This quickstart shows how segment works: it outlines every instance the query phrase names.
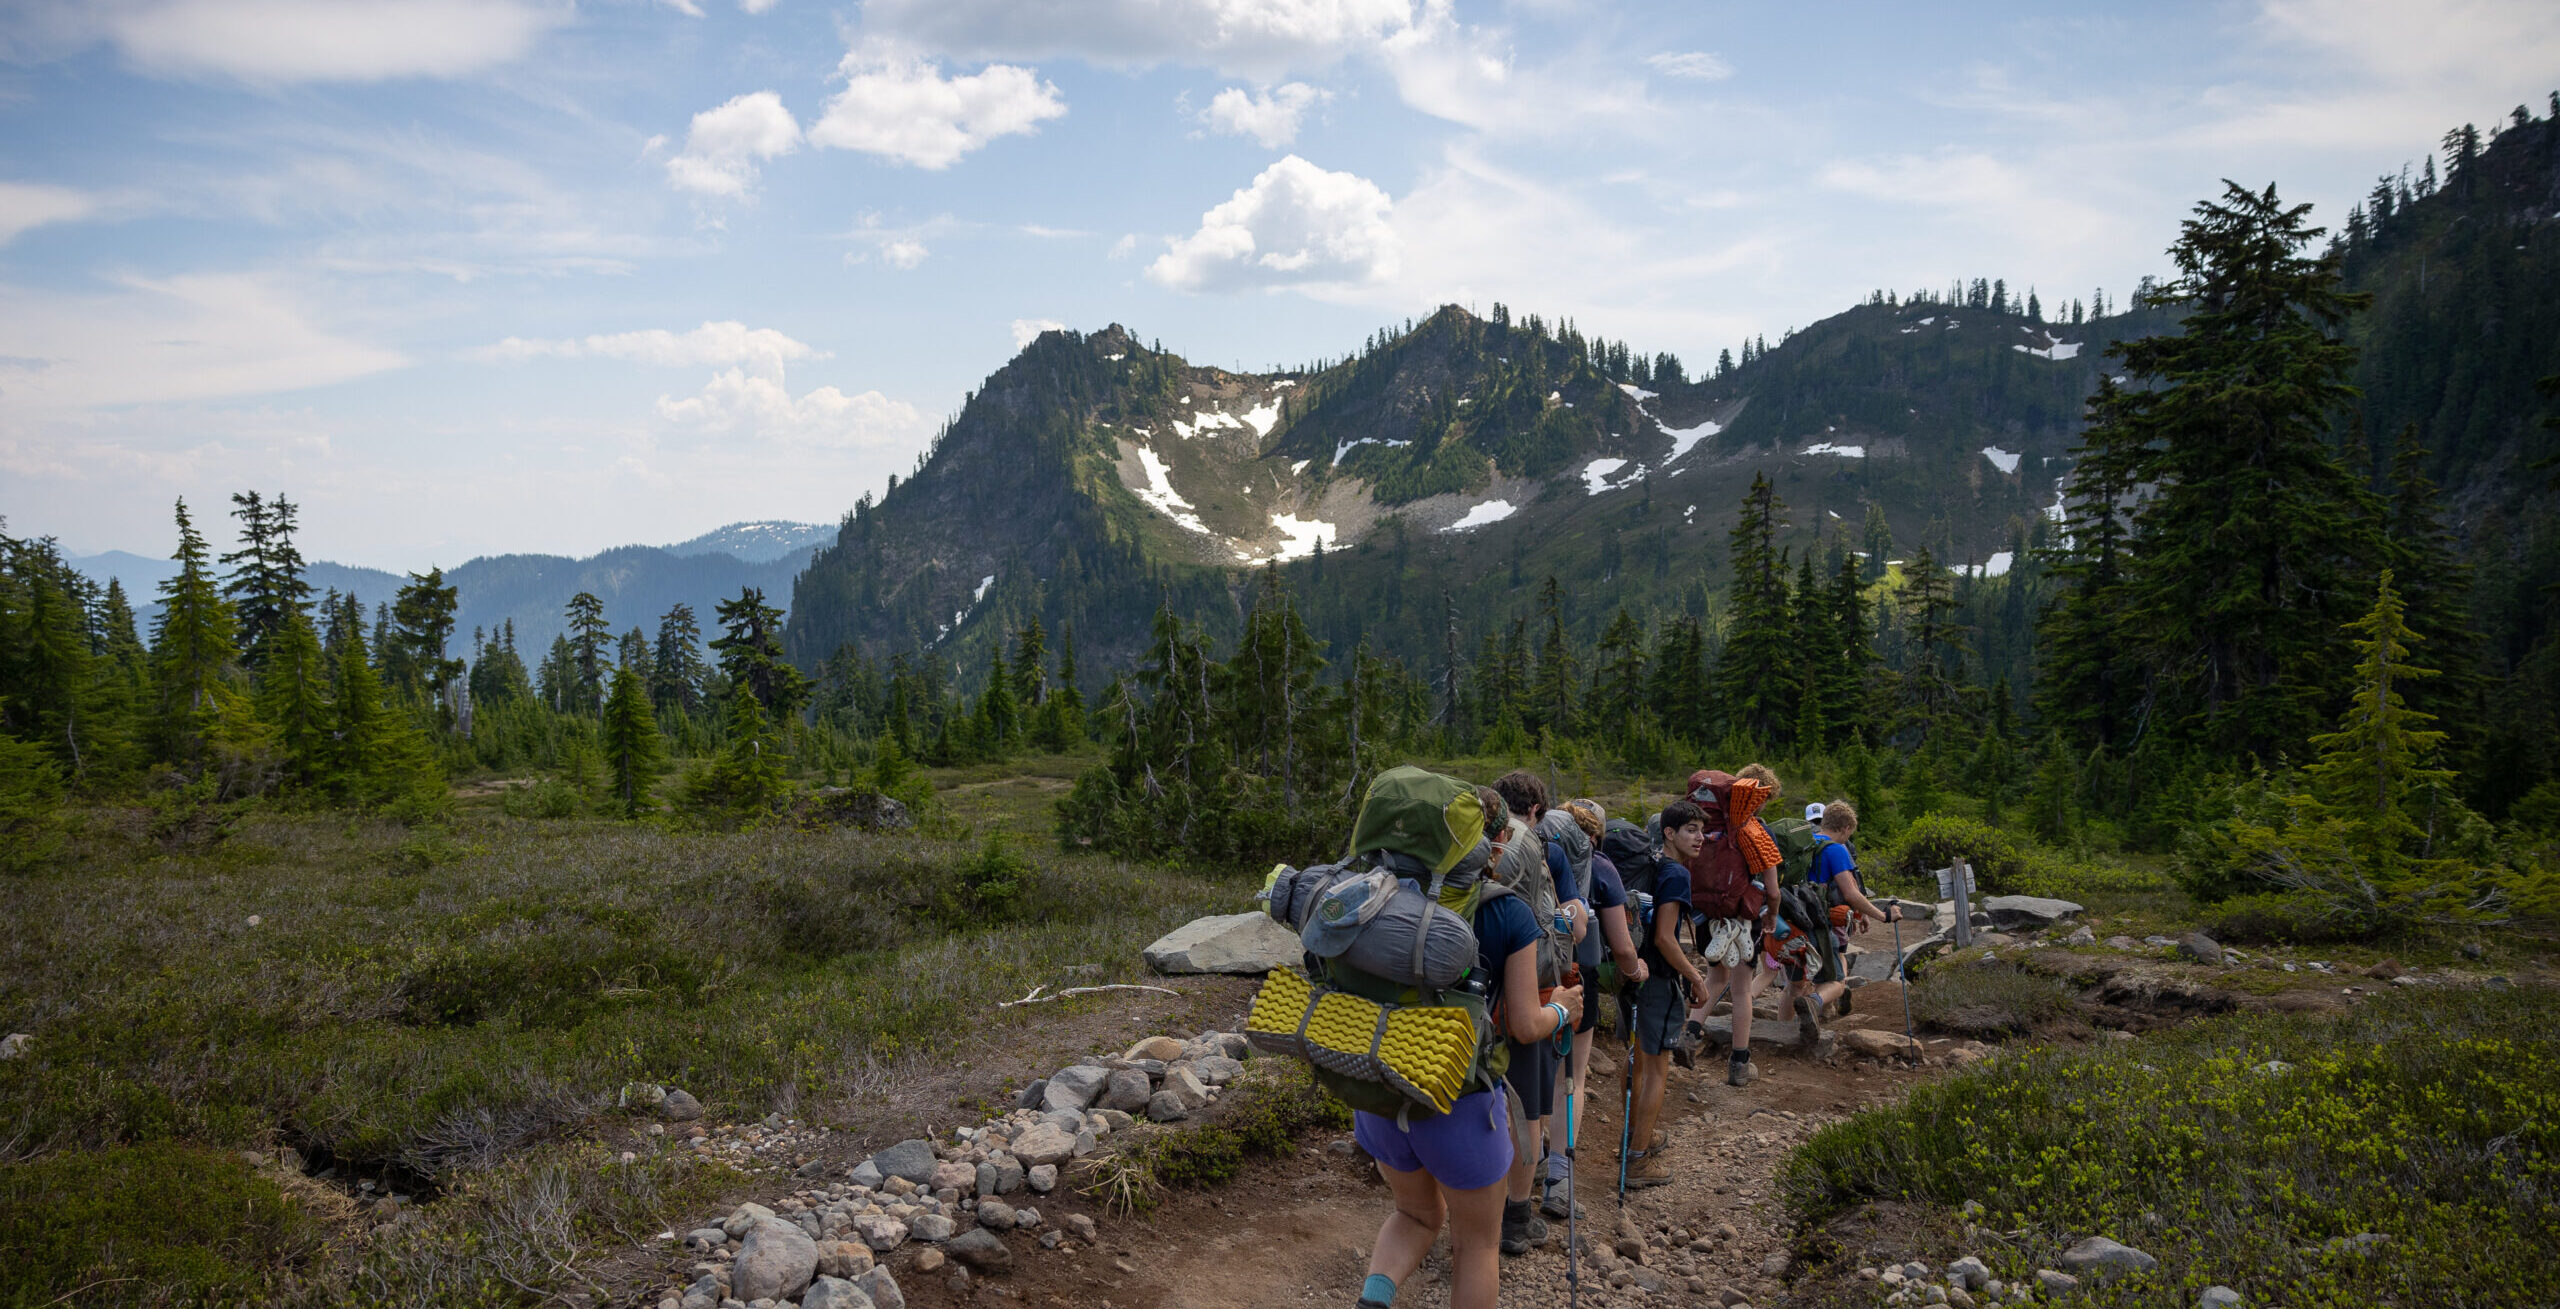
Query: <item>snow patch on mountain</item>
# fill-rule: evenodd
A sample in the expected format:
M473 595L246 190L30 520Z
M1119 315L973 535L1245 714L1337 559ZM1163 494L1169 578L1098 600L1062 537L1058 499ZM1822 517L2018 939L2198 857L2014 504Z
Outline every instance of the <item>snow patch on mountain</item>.
M1620 389L1640 403L1657 397L1659 393L1654 391L1644 389L1631 383L1618 383Z
M2074 359L2079 352L2083 342L2065 342L2057 335L2050 333L2039 333L2031 329L2024 329L2031 335L2042 335L2047 343L2043 346L2037 347L2021 344L2013 344L2013 350L2042 358L2059 361Z
M2004 450L1997 446L1985 446L1980 452L2004 475L2017 473L2021 458L2021 454Z
M1721 425L1712 421L1705 421L1688 428L1673 428L1662 425L1656 420L1658 429L1673 440L1673 449L1666 463L1676 463L1700 442L1721 432Z
M1135 492L1139 498L1181 526L1204 535L1210 534L1210 530L1197 515L1192 505L1173 488L1167 464L1151 449L1140 445L1135 453L1147 476L1149 487Z
M1628 466L1629 461L1621 458L1605 457L1590 461L1581 472L1587 495L1597 495L1613 488L1610 480L1619 470ZM1641 475L1643 469L1639 466L1629 479Z
M1280 405L1278 399L1274 399L1249 410L1242 417L1243 424L1252 428L1258 436L1267 437L1279 419Z
M1806 455L1831 455L1848 458L1866 458L1866 448L1862 445L1846 445L1823 442L1808 446L1801 452Z
M1258 563L1272 560L1287 561L1311 556L1320 544L1331 546L1337 543L1336 527L1331 523L1313 519L1302 520L1291 514L1281 513L1272 515L1271 522L1284 538L1283 543L1269 556L1256 556L1251 551L1237 550L1237 558L1249 563Z
M977 602L982 601L995 580L995 575L985 575L973 592L973 605Z
M1493 499L1471 506L1461 518L1440 530L1445 533L1463 532L1508 519L1517 512L1517 507L1505 499Z
M1978 565L1961 565L1952 570L1959 574L1979 578L1996 578L2004 576L2011 568L2014 558L2012 552L2000 551L1991 555L1985 563Z

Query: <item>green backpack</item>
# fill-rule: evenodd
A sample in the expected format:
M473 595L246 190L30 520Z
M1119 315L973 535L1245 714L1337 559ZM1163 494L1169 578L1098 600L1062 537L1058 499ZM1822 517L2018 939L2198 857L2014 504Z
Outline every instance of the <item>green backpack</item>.
M1477 967L1445 986L1372 972L1349 963L1346 949L1328 956L1309 949L1306 972L1283 968L1270 973L1246 1024L1246 1038L1259 1048L1308 1060L1319 1084L1352 1109L1401 1118L1445 1112L1457 1098L1500 1086L1509 1051L1493 1019L1501 978L1485 978ZM1472 785L1410 766L1389 770L1373 782L1355 824L1352 856L1333 869L1275 869L1262 897L1271 916L1317 940L1321 890L1385 866L1472 928L1480 908L1512 892L1481 871L1460 868L1481 838L1481 814Z
M1763 820L1762 824L1781 855L1779 870L1781 887L1802 884L1810 878L1818 851L1825 838L1820 835L1816 824L1798 816Z

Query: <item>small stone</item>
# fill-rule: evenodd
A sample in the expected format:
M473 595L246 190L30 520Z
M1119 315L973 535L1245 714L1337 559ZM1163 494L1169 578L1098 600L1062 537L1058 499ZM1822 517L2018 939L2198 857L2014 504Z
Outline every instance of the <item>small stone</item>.
M1072 1151L1074 1157L1081 1158L1094 1152L1099 1147L1099 1137L1091 1131L1083 1131L1076 1135Z
M1048 1194L1055 1188L1058 1178L1058 1167L1052 1163L1045 1163L1029 1168L1024 1176L1029 1189L1038 1194Z
M1727 1309L1736 1309L1750 1304L1747 1294L1736 1288L1728 1288L1719 1294L1720 1303Z
M2086 946L2095 944L2097 940L2093 930L2082 924L2063 940L2066 946Z
M1968 1289L1984 1289L1991 1280L1989 1270L1978 1257L1966 1256L1951 1263L1946 1270L1950 1283L1960 1285Z
M1167 1071L1161 1093L1171 1093L1179 1097L1185 1110L1199 1108L1208 1102L1209 1096L1206 1083L1202 1082L1191 1067L1179 1065Z
M2364 975L2370 978L2387 981L2397 979L2407 971L2395 958L2387 958L2382 961L2364 970Z
M772 1210L758 1204L748 1203L741 1205L722 1225L726 1239L742 1239L758 1222L776 1217Z
M1945 1302L1957 1309L1976 1309L1974 1298L1964 1286L1950 1282L1944 1290Z
M981 1227L954 1238L945 1249L951 1257L982 1271L1009 1267L1012 1257L1010 1248L992 1232Z
M886 1267L876 1267L854 1279L857 1286L869 1295L876 1309L906 1309L906 1301L894 1277Z
M1133 1125L1136 1120L1133 1116L1133 1111L1126 1112L1114 1109L1099 1110L1096 1115L1110 1131L1125 1130Z
M2120 1273L2144 1271L2157 1266L2157 1260L2149 1254L2101 1236L2091 1236L2075 1244L2061 1256L2061 1261L2067 1270L2107 1278Z
M1138 1069L1130 1068L1112 1072L1100 1102L1103 1107L1123 1111L1142 1111L1153 1094L1153 1088L1147 1073Z
M2243 1302L2241 1295L2234 1289L2221 1285L2213 1285L2202 1292L2198 1300L2199 1309L2237 1309Z
M956 1227L954 1219L939 1213L918 1214L907 1220L912 1237L929 1242L939 1242L949 1239Z
M818 1272L823 1275L846 1279L856 1278L875 1265L876 1261L870 1248L861 1242L840 1239L820 1242Z
M884 1176L876 1164L866 1159L849 1172L849 1180L856 1186L876 1189L883 1183Z
M1189 1108L1183 1102L1181 1097L1172 1091L1159 1091L1152 1096L1147 1108L1147 1117L1152 1122L1162 1123L1179 1121L1188 1116Z
M1111 1074L1110 1070L1096 1065L1080 1064L1060 1070L1048 1079L1044 1090L1043 1105L1050 1110L1070 1110L1080 1114L1101 1094Z
M685 1236L683 1242L687 1249L696 1252L705 1252L721 1246L730 1238L723 1227L707 1227L691 1230Z
M1243 1074L1244 1066L1241 1061L1224 1055L1210 1055L1195 1061L1192 1067L1194 1073L1204 1083L1211 1086L1223 1086Z
M2485 955L2484 949L2477 942L2464 942L2460 947L2460 952L2464 958L2476 961L2483 959Z
M858 1288L852 1281L822 1274L812 1282L800 1301L801 1309L874 1309L871 1298Z
M885 1214L864 1214L854 1218L854 1228L864 1244L874 1251L885 1252L896 1248L907 1240L910 1230L905 1222Z
M974 1280L966 1267L955 1267L945 1284L952 1298L964 1301L969 1298Z
M930 1273L938 1270L944 1266L947 1258L943 1250L936 1248L929 1248L919 1253L914 1262L914 1268L919 1272Z
M1024 1087L1016 1096L1015 1105L1016 1109L1034 1108L1042 1104L1045 1096L1045 1079L1036 1079Z
M2213 939L2201 932L2193 932L2178 941L2178 949L2183 956L2196 963L2210 965L2220 965L2224 960L2223 950Z
M1131 1046L1123 1057L1129 1060L1138 1060L1142 1059L1169 1062L1180 1057L1184 1042L1171 1036L1158 1035L1146 1038Z
M1923 1294L1925 1303L1932 1305L1944 1305L1949 1303L1947 1288L1941 1285L1932 1283L1926 1287Z
M2038 1284L2046 1293L2059 1296L2067 1294L2079 1287L2079 1277L2052 1269L2038 1269L2035 1275Z
M660 1116L669 1121L689 1121L702 1117L704 1109L700 1101L690 1094L680 1089L667 1089L664 1101L659 1107Z
M1064 1233L1056 1230L1052 1230L1040 1236L1038 1244L1043 1250L1055 1250L1063 1243Z
M1079 1213L1069 1215L1064 1221L1068 1228L1081 1240L1088 1244L1094 1244L1098 1242L1096 1225L1090 1216Z
M1792 1261L1790 1255L1784 1251L1777 1251L1767 1256L1759 1263L1759 1271L1763 1277L1781 1277L1786 1273Z
M824 1160L813 1158L802 1165L795 1173L795 1177L802 1179L815 1179L823 1176L828 1170Z
M1029 1129L1014 1139L1013 1154L1036 1173L1040 1166L1061 1164L1075 1155L1076 1135L1053 1124L1044 1122Z
M938 1192L945 1189L974 1191L976 1184L976 1169L969 1164L953 1161L938 1164L929 1185Z
M1009 1230L1014 1226L1015 1212L1010 1206L996 1200L986 1200L979 1204L976 1213L977 1220L981 1226L999 1232Z

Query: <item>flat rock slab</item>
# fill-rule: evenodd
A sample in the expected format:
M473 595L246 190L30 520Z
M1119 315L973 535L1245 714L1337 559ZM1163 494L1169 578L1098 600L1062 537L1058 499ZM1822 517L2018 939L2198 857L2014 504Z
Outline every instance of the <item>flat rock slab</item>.
M1799 1045L1801 1033L1798 1019L1791 1013L1782 1019L1757 1017L1752 1025L1751 1048L1755 1051L1771 1048L1794 1049ZM1707 1032L1706 1043L1711 1048L1730 1048L1732 1041L1730 1016L1711 1016L1703 1021Z
M1197 919L1166 934L1144 949L1144 959L1159 972L1171 974L1202 973L1259 974L1300 963L1305 953L1299 937L1259 910Z
M2084 912L2084 906L2070 901L2043 897L2009 895L1991 897L1981 902L1979 908L1990 917L1995 926L2003 929L2018 928L2041 928L2067 919Z

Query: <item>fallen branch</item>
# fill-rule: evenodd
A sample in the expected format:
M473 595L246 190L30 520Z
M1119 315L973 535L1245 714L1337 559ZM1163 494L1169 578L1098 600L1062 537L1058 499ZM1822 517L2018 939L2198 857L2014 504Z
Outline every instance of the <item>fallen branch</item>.
M1000 1008L1052 1001L1079 995L1110 991L1145 991L1179 997L1181 993L1167 988L1140 984L1110 984L1074 987L1048 995L1041 994L1046 984L1035 985L1022 999L998 1003Z

